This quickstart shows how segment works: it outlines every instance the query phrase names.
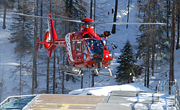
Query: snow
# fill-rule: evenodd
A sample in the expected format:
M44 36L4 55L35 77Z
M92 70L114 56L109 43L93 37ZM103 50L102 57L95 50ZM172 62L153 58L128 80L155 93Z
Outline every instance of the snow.
M131 84L117 85L109 86L97 87L87 88L74 90L68 93L71 95L87 95L102 96L108 96L108 94L112 91L153 91L137 83L129 83Z
M14 77L9 77L12 76L12 72L14 68L17 64L17 63L14 58L14 51L12 47L14 47L14 44L9 43L8 36L9 38L10 32L8 29L10 25L11 21L11 16L7 15L7 20L6 28L4 31L2 28L2 23L0 23L0 29L1 27L0 31L1 35L0 33L0 71L1 69L0 74L0 82L3 82L3 87L1 88L0 86L0 89L4 89L3 90L0 94L0 100L1 102L3 98L4 99L8 96L12 94L12 92L12 88L18 84L16 83L18 82L14 81ZM0 20L1 22L3 17L1 14L0 16ZM18 93L15 91L13 91L14 92L13 94L15 95ZM4 91L5 90L7 91Z
M116 97L122 97L123 99L123 101L119 102L118 105L125 106L131 106L132 108L145 109L161 110L168 109L172 110L176 110L176 108L174 106L174 96L172 95L166 95L162 93L156 93L149 89L145 87L140 84L136 83L129 83L131 84L116 85L110 86L96 87L80 89L74 90L70 92L69 91L69 95L84 95L101 96L107 96L111 98L110 92L115 91L123 91L127 93L131 93L131 91L134 91L136 94L136 96L127 95L127 94L124 96L120 94L121 95L116 95ZM116 104L118 104L113 101L111 101L111 103L113 102ZM114 99L117 100L119 99Z

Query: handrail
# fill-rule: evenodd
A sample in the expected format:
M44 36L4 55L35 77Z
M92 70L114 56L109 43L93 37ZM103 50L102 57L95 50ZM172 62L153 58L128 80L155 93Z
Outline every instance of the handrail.
M180 100L179 89L179 85L177 81L176 82L177 84L176 85L175 98L175 106L177 110L179 110L180 108Z
M174 95L175 105L176 109L179 110L180 110L180 95L179 91L180 93L179 89L179 85L177 80L173 81L172 80L172 84L173 84L171 88L171 94L169 95ZM165 90L166 86L167 86L164 81L159 81L158 85L157 86L157 93L159 93L161 91L167 91L169 90ZM163 84L162 85L162 86L159 85ZM174 90L172 88L173 86ZM162 90L160 90L161 87ZM168 82L167 80L166 82Z
M12 96L8 96L5 100L0 103L0 109L3 105L4 104L7 102L9 102L9 99L14 98L19 98L26 97L30 97L34 96L35 98L36 94L32 94L30 95L24 95Z

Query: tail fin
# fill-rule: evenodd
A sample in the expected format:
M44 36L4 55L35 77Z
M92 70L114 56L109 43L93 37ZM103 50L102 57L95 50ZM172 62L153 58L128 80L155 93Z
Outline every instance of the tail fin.
M52 57L51 56L52 51L56 48L56 45L54 45L55 40L58 39L54 26L53 21L51 18L53 17L51 16L53 15L49 14L47 15L49 19L48 20L48 29L45 33L43 40L44 41L40 41L40 38L37 38L37 46L36 50L38 51L38 50L40 43L43 43L44 44L44 48L48 51L47 52L48 57Z
M50 18L49 20L48 18L48 28L53 42L55 40L53 39L58 39L54 26L52 18L51 20L52 16L49 12L49 15L47 15L49 19Z
M50 39L49 38L50 42L54 42L55 39L58 39L54 26L53 21L51 18L52 18L52 16L50 13L47 15L49 19L48 18L48 23L49 35L50 33L49 37ZM47 48L46 51L47 49L47 53L48 57L51 57L52 52L56 47L57 46L52 44L47 47L44 48ZM47 46L47 45L46 44L46 46Z

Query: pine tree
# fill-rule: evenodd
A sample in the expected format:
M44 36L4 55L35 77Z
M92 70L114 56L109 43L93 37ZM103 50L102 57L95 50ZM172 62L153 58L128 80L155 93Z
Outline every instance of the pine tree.
M161 66L167 62L169 62L169 55L170 51L169 44L169 37L167 37L166 33L168 33L168 27L160 25L141 25L140 24L139 29L140 34L138 34L137 41L138 44L137 49L137 58L141 59L144 61L142 62L145 67L145 83L144 85L148 87L149 85L149 76L150 74L154 75L156 67ZM166 8L166 1L162 0L157 1L153 0L145 0L147 1L140 0L137 5L139 9L139 13L137 17L143 20L140 22L167 22L166 19L166 13L168 13L167 9ZM160 7L159 4L162 4ZM147 79L147 83L146 80L146 78Z
M19 65L16 66L16 69L14 69L13 73L19 73L19 83L17 87L14 87L15 90L19 90L20 96L22 92L23 94L23 89L25 86L29 88L28 85L25 85L22 83L27 81L27 79L25 79L25 76L28 76L23 74L29 74L31 70L31 66L29 62L28 60L27 62L27 56L30 54L32 47L31 39L32 35L32 26L31 24L32 18L30 18L18 15L13 15L13 20L12 25L10 25L11 35L9 38L10 43L14 43L17 45L14 48L14 53L17 55L16 60L19 61ZM27 0L23 0L22 2L18 4L18 9L15 11L18 13L30 14L31 12L31 8L28 7L30 7Z
M118 82L124 83L128 83L132 82L132 76L131 72L132 74L133 65L136 61L133 55L133 52L132 47L129 41L127 39L127 41L123 49L119 51L123 52L122 53L118 58L118 63L120 64L117 68L117 73L116 71L117 75L116 80Z
M18 15L13 15L13 20L12 24L9 29L12 31L11 34L10 38L9 39L10 43L15 43L16 45L14 51L18 56L22 54L22 56L28 55L32 48L31 37L32 39L32 18L30 18ZM18 10L17 8L17 13L31 14L31 10L32 9L28 8L28 2L29 1L25 0L20 4L18 4L19 6Z

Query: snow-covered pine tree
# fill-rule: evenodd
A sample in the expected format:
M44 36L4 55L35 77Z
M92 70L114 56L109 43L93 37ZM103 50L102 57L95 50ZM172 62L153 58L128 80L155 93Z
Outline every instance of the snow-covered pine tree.
M116 61L120 64L117 68L117 72L116 72L117 74L116 81L122 83L128 83L132 82L132 75L133 77L132 73L133 65L136 61L134 57L132 47L128 39L124 47L122 48L124 49L119 50L123 53L118 57L118 61Z

